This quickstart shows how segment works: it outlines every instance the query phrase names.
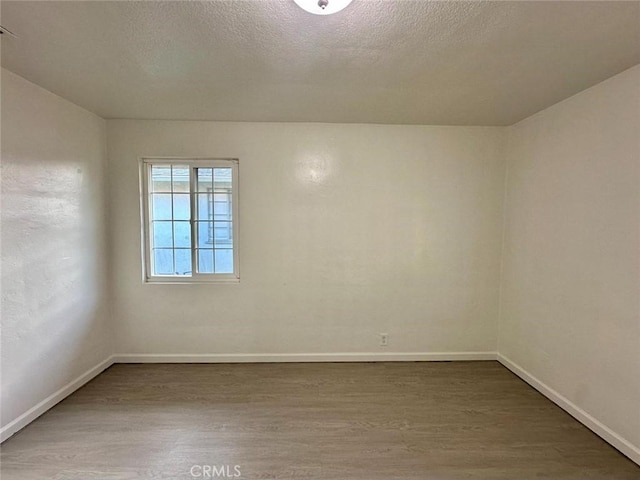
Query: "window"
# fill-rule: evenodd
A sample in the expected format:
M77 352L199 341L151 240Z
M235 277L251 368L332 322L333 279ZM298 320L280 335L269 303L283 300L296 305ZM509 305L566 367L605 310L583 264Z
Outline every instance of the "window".
M239 281L237 238L237 208L238 160L222 160L142 159L142 182L144 229L144 279L148 282L178 282Z

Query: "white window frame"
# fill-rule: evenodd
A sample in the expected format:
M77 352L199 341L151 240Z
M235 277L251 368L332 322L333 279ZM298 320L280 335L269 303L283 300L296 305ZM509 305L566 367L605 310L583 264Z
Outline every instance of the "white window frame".
M238 214L239 206L238 200L239 180L238 176L239 166L239 159L199 158L165 157L141 157L140 162L140 177L142 236L143 278L144 283L182 284L187 283L214 283L223 282L238 283L240 279L238 246L239 242ZM191 260L192 268L191 276L181 275L153 275L152 234L153 213L150 208L150 185L151 179L149 174L152 165L173 165L188 166L190 170L190 189ZM197 273L197 266L196 207L196 193L197 179L194 173L196 168L232 168L232 223L233 273Z

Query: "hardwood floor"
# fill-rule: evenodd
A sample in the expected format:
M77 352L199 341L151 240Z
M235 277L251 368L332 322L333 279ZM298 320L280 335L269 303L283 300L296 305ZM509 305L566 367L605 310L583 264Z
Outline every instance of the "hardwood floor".
M254 364L220 365L151 364L115 365L4 443L0 457L2 480L174 479L215 478L261 479L414 480L502 479L605 480L640 479L640 468L496 362L436 362L430 363ZM231 476L220 477L220 468Z

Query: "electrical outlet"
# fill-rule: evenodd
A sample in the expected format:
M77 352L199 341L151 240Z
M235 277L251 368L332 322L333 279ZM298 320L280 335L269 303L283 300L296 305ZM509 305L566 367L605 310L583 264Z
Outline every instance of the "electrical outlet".
M388 334L386 333L381 333L379 334L380 340L380 346L387 346L388 344Z

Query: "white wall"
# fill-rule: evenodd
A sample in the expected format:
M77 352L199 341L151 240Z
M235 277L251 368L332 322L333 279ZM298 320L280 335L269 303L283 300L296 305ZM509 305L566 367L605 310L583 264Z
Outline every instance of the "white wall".
M109 120L108 131L114 302L118 353L167 354L393 352L492 352L496 350L503 171L503 130L499 128L433 127L317 124L269 124ZM141 271L138 157L151 156L235 157L240 159L240 284L176 285L142 284ZM379 332L389 333L389 347L378 347Z
M508 147L508 177L499 352L613 431L629 444L626 452L636 449L636 462L640 457L640 65L631 69L535 115L510 128Z
M77 377L108 357L113 347L106 312L105 234L106 230L105 173L105 121L57 96L3 69L1 89L2 176L1 181L1 233L2 403L1 422L3 427Z

